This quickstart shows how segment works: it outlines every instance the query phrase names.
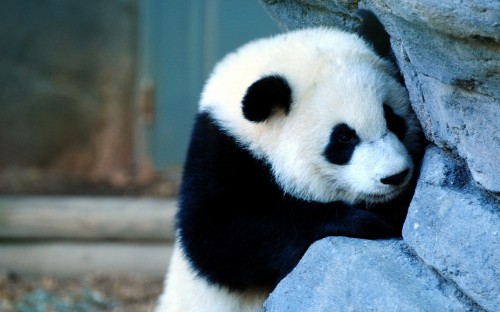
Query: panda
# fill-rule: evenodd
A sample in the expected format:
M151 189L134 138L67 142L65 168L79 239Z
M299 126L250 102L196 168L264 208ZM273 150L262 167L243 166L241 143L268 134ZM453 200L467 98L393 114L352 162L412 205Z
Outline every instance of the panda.
M360 32L351 33L329 28L313 28L298 30L251 42L225 57L215 68L203 90L183 173L176 224L177 238L163 293L156 308L156 312L187 311L260 311L266 298L279 281L292 270L312 243L327 236L342 236L370 239L399 237L409 203L414 190L417 166L422 155L421 128L410 106L408 96L390 59L389 38L375 16L362 10Z

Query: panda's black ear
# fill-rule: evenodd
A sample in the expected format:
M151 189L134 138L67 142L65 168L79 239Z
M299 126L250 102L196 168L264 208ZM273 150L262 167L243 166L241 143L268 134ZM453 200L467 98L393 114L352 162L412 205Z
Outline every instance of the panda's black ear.
M358 35L370 44L371 44L377 54L383 58L390 57L391 50L390 43L390 38L388 34L381 23L378 19L373 12L367 10L360 9L356 13L360 18L361 20L357 30Z
M288 113L292 102L292 94L291 89L287 81L282 77L278 75L274 75L261 78L252 84L247 90L242 102L242 109L244 117L249 120L255 122L261 122L267 119L275 109L281 109L286 113Z

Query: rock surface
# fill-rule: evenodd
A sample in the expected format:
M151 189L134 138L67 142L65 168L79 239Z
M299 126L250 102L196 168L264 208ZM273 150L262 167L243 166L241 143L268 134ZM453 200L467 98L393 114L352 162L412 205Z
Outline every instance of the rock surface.
M394 55L406 83L412 105L432 146L427 150L417 188L404 229L404 241L417 257L400 257L392 261L403 261L423 270L433 270L447 282L439 285L407 272L400 272L410 279L404 283L420 283L432 300L442 298L438 293L445 284L467 302L472 301L476 303L460 310L484 310L495 311L500 304L500 263L498 235L500 221L500 2L487 0L464 1L452 0L331 0L259 0L284 30L315 26L330 26L352 31L358 23L355 13L358 8L369 9L377 15L390 35ZM390 310L395 308L388 298L393 298L403 306L410 298L398 297L387 282L380 288L367 277L366 281L372 287L363 287L363 276L338 275L340 270L358 271L367 263L331 260L331 245L320 243L304 256L312 263L302 262L292 274L279 285L266 306L269 311L278 311L276 303L299 302L295 297L317 304L327 300L330 308L339 303L336 310L364 310L374 293L388 301L374 310ZM372 263L382 278L389 278L394 270ZM367 253L357 240L349 240L354 249L341 249L354 253ZM390 255L397 256L395 251L384 245ZM351 283L358 283L363 291L351 287ZM366 257L376 257L376 247ZM324 282L337 277L335 284ZM332 262L344 268L331 267ZM293 279L301 271L301 279ZM308 307L310 311L325 311ZM446 308L442 311L452 311L456 308ZM317 267L325 269L320 275ZM332 287L343 287L344 292Z
M445 278L453 281L464 293L489 310L494 311L496 307L500 307L499 287L500 275L498 268L500 261L500 243L498 238L500 229L500 221L499 210L500 201L496 198L479 190L471 183L469 174L463 170L460 163L448 156L436 147L430 147L427 152L425 160L422 165L422 178L419 183L409 211L403 231L404 239L418 254L427 264L437 269Z
M332 237L317 242L311 247L296 269L284 279L266 302L264 308L265 312L284 311L291 312L336 311L478 311L482 309L468 299L449 282L444 279L418 259L402 240L371 241L341 237Z

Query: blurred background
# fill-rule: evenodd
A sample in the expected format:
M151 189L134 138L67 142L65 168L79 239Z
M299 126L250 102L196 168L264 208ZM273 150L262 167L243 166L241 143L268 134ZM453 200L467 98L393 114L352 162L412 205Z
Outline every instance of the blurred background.
M256 0L1 0L0 5L0 311L149 311L161 288L161 280L166 270L173 240L173 219L182 165L201 88L213 65L224 55L249 40L279 32L278 28Z

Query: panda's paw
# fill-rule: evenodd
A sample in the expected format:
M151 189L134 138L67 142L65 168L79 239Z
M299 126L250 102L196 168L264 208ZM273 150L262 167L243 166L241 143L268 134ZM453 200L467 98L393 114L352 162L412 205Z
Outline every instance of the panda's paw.
M348 219L348 230L350 233L346 236L350 236L358 238L377 239L388 238L401 237L401 231L399 231L385 219L371 212L362 210L358 210L351 213Z

